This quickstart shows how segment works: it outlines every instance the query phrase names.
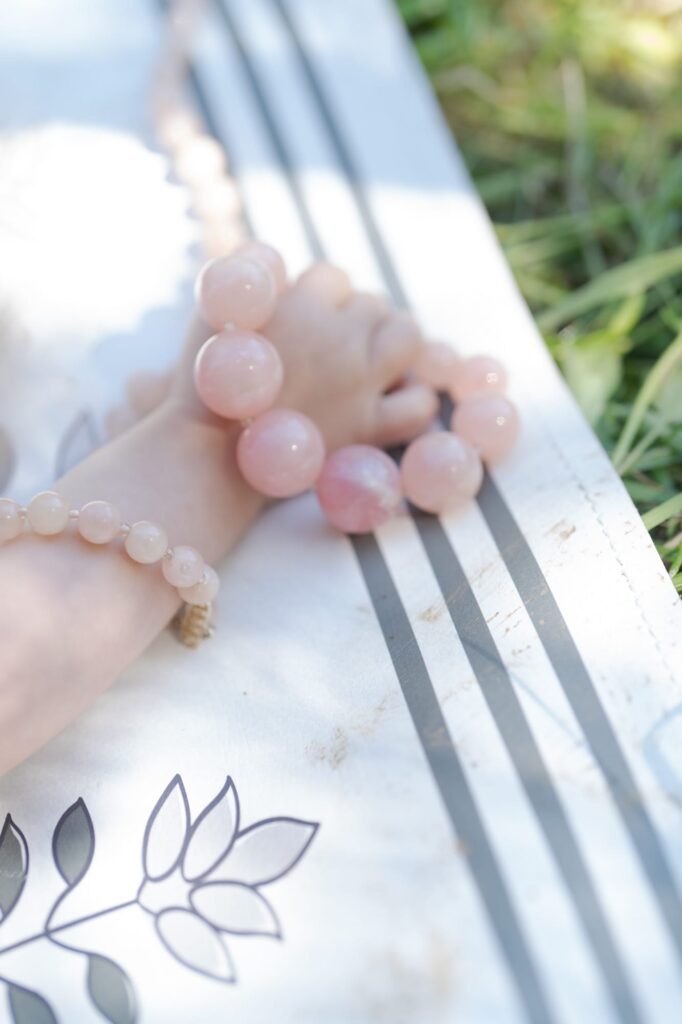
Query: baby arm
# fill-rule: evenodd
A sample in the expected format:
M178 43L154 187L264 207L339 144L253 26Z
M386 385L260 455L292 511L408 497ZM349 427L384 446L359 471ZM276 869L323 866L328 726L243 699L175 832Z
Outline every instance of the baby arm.
M165 582L157 565L141 566L123 556L116 543L100 547L85 543L73 530L52 538L29 534L0 546L0 772L8 769L49 740L85 709L148 645L170 620L178 605L177 591ZM324 265L312 268L283 297L264 332L277 347L284 363L285 383L278 404L302 410L317 423L330 450L357 441L386 445L406 441L423 431L435 414L435 395L419 383L393 390L420 353L421 338L411 318L392 311L383 300L352 292L344 274ZM210 414L197 399L192 382L193 359L209 332L198 319L193 325L169 396L155 412L73 469L53 486L74 508L97 498L113 502L129 524L141 519L156 521L167 531L170 544L194 545L212 565L228 553L262 508L264 500L249 488L236 468L235 449L240 427Z

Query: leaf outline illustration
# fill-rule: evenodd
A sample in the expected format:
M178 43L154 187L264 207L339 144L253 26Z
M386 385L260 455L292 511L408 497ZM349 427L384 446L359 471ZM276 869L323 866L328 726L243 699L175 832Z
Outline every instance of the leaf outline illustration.
M146 825L143 839L142 858L145 877L154 881L159 881L169 876L177 866L184 854L189 837L191 824L189 803L182 776L178 773L171 780L162 793L151 812ZM182 835L177 852L173 854L172 862L159 868L151 865L151 861L156 860L157 853L153 846L156 831L162 853L166 844L163 833L173 826L172 816L179 812L181 816L176 818ZM181 802L173 805L172 796Z
M57 1018L48 1002L38 993L15 983L8 983L8 997L9 1009L13 1024L58 1024Z
M83 798L79 797L62 815L54 829L52 840L53 858L59 873L70 889L76 886L87 872L93 859L95 846L95 835L93 823Z
M16 455L14 446L10 437L6 430L0 426L0 492L6 491L14 474L16 465Z
M8 813L6 816L0 836L0 924L6 919L18 902L25 884L29 867L29 853L28 844L25 836Z
M239 829L240 811L239 797L233 779L228 775L223 785L216 795L199 814L190 831L184 853L182 871L183 877L190 882L206 877L228 856ZM216 829L221 830L225 823L226 842L219 834L216 846Z
M137 1008L134 988L126 972L112 959L96 953L89 953L86 986L92 1003L111 1024L134 1024L137 1020Z
M259 887L273 883L288 874L300 861L310 846L319 828L319 823L285 816L279 816L261 820L239 832L234 841L228 858L211 871L208 881L233 881Z
M212 926L229 934L241 936L266 936L281 940L283 936L280 922L274 909L266 898L254 887L238 882L217 881L204 883L193 888L190 894L190 904L197 913ZM256 924L253 919L254 910L261 917L263 924ZM216 907L216 901L222 898L222 906ZM253 916L251 924L246 923L249 915ZM230 918L232 914L232 923L228 923Z
M88 409L82 409L68 426L59 443L55 459L55 479L59 479L70 469L81 461L101 444L94 418L92 412Z
M235 983L236 977L232 959L219 931L194 912L183 907L168 907L155 917L155 928L162 943L168 952L178 961L191 970L206 977L229 984ZM183 943L189 942L189 948L198 939L208 940L223 963L222 971L212 970L210 966L201 966L198 957L190 958L192 954L183 950L173 933L175 925L180 921L184 922L180 925L179 934Z

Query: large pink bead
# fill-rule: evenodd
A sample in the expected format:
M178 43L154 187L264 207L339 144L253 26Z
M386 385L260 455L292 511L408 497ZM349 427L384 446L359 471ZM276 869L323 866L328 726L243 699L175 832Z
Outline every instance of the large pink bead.
M273 273L276 282L278 294L282 294L286 289L288 282L286 267L282 257L275 248L261 241L253 240L241 245L234 255L265 263Z
M311 487L319 475L324 461L325 454L324 441L316 425L306 416L296 411L284 409L273 409L258 416L251 425L241 433L237 447L237 461L245 480L256 490L270 497L279 498L289 497L301 493Z
M411 443L405 452L401 464L401 478L406 497L417 507L427 512L439 514L452 510L473 498L480 488L483 477L483 468L477 452L465 441L448 431L439 431L422 435Z
M283 377L282 361L275 347L265 337L234 328L228 328L206 341L197 356L194 371L196 389L204 404L215 413L226 418L239 419L256 416L272 406L281 388Z
M448 390L453 380L459 364L459 358L455 350L444 342L430 341L424 343L414 367L414 374L419 381L439 390Z
M507 385L508 377L505 367L497 360L490 356L480 355L460 361L452 378L450 388L452 396L456 401L460 401L478 392L503 392Z
M337 450L326 461L316 487L317 495L323 511L330 523L343 532L356 534L370 532L390 518L402 501L402 493L399 470L393 460L382 451L374 447L366 445L352 445Z
M516 408L504 395L491 393L478 393L463 400L457 405L453 414L451 425L454 431L478 450L482 458L489 463L500 460L510 451L518 436L520 424Z
M226 324L231 323L248 330L258 330L272 317L277 299L277 285L274 273L264 261L248 258L229 256L215 259L206 264L198 276L196 287L197 300L205 320L216 330L221 330Z

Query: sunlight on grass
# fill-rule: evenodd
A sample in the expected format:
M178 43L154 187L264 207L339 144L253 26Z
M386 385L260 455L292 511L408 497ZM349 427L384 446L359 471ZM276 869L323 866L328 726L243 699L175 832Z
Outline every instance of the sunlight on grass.
M678 590L682 591L682 278L682 4L673 0L601 0L397 0L522 290L566 379L608 451L651 532Z

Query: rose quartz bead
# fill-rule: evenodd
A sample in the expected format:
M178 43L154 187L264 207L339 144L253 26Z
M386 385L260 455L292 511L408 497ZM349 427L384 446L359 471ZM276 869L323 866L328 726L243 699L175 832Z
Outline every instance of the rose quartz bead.
M198 303L205 320L218 331L230 322L242 328L256 330L261 327L271 318L277 300L277 284L272 270L263 262L239 257L219 257L206 264L197 279L196 292Z
M206 566L201 580L197 583L189 587L182 587L178 588L178 592L183 601L189 604L196 605L202 605L209 604L214 598L218 592L220 583L218 575L212 567Z
M224 151L218 142L209 136L199 135L185 139L178 145L175 157L175 168L178 178L187 185L196 187L219 179L225 170L226 164Z
M69 520L69 508L67 502L56 492L45 491L38 494L32 498L27 507L27 518L31 527L37 534L46 535L54 535L63 531Z
M0 501L0 543L13 539L23 532L24 526L24 520L20 513L20 506L16 501L9 499L2 498Z
M237 461L243 476L254 489L270 497L283 498L299 494L311 487L321 471L325 455L324 441L316 425L306 416L296 411L284 409L273 409L260 415L240 436L237 446Z
M458 404L452 416L451 429L476 448L486 462L496 462L509 452L516 440L519 432L519 418L516 408L505 396L497 394L480 393L468 397Z
M505 367L497 360L492 357L482 355L473 357L460 361L451 380L450 389L453 398L458 402L478 392L503 392L507 385L508 377Z
M406 497L413 505L427 512L439 514L449 511L472 499L480 488L483 477L483 469L479 455L467 442L448 431L439 431L422 435L410 444L404 454L401 464L401 478Z
M204 342L195 362L194 375L196 389L204 404L214 412L226 418L239 419L256 416L272 406L281 388L283 377L283 366L278 352L268 340L258 335L230 327Z
M130 558L141 564L150 564L160 561L163 557L168 547L168 540L166 532L161 526L149 521L138 521L131 526L124 542L125 549Z
M174 546L164 557L162 567L163 574L168 583L179 588L191 587L200 581L205 570L205 564L203 558L195 548L185 545Z
M188 110L171 109L162 111L159 117L158 129L159 135L164 145L172 150L186 143L200 131L201 125L197 116Z
M254 240L247 242L240 246L235 255L241 257L265 263L271 270L275 278L278 294L283 294L287 287L288 281L286 267L282 257L275 248L261 241Z
M94 544L106 544L115 538L121 528L121 515L118 509L112 504L105 501L97 500L88 503L80 509L77 524L78 532L87 541Z
M204 219L230 218L238 215L241 208L241 201L237 186L226 178L205 184L192 198L192 204L196 213ZM225 249L221 252L224 256Z
M317 496L323 511L330 523L338 529L347 533L363 533L372 531L391 517L403 499L399 471L393 460L382 451L374 447L366 445L351 445L335 451L326 461L316 487Z
M459 358L455 350L444 342L430 341L425 342L414 366L414 374L419 381L439 390L447 390L450 386L459 364Z

